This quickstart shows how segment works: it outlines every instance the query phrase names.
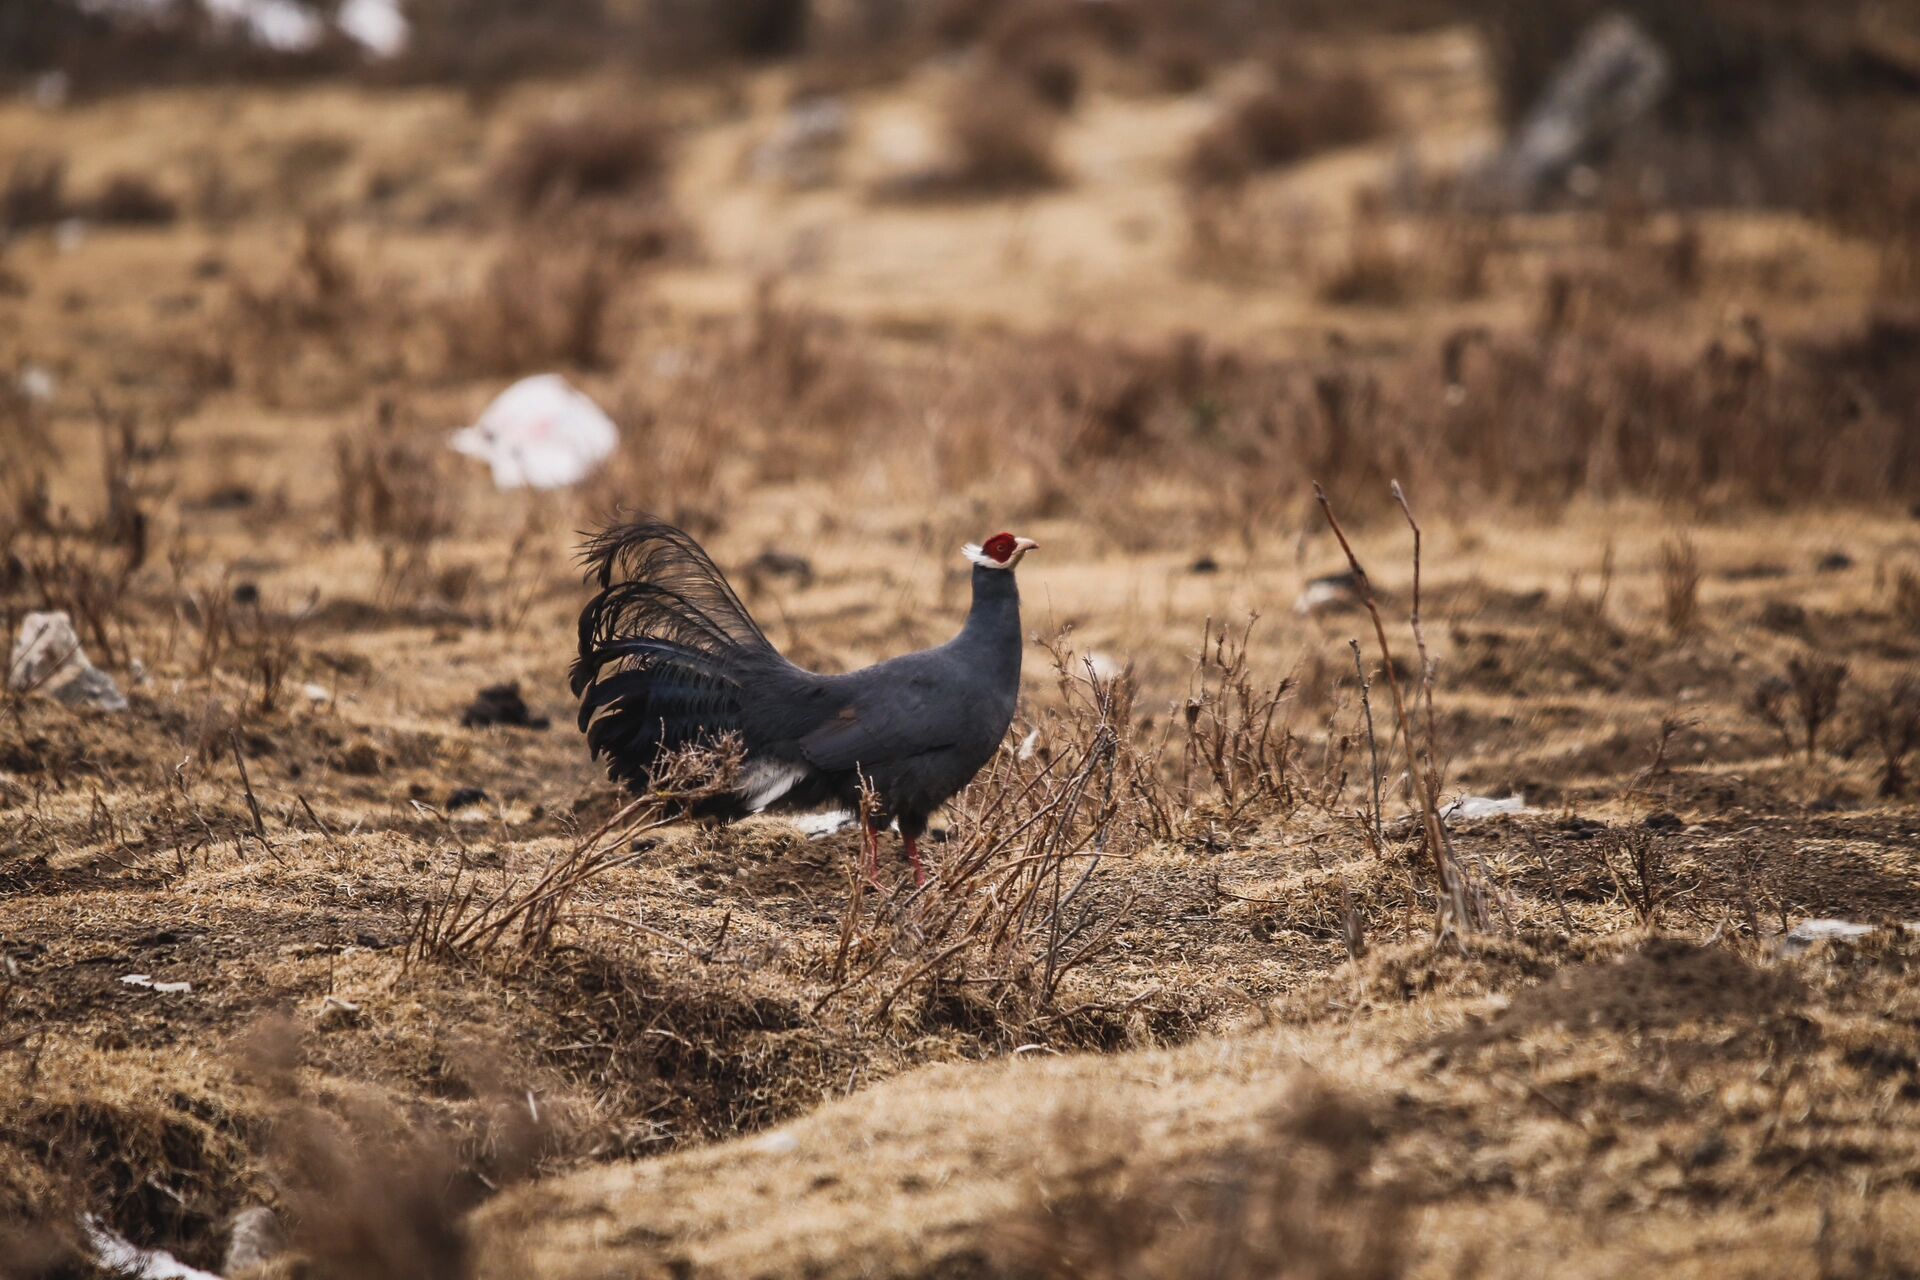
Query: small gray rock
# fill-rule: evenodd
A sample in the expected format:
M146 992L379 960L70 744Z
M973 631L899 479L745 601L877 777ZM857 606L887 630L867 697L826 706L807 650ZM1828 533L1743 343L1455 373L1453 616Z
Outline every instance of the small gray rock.
M111 677L94 666L86 656L68 613L62 611L28 613L22 622L8 664L8 686L16 691L44 693L69 706L110 712L127 711L128 702Z
M1671 80L1671 61L1666 51L1629 17L1613 12L1594 22L1555 73L1492 165L1487 184L1496 195L1516 204L1532 204L1569 175L1612 137L1647 114L1665 92Z

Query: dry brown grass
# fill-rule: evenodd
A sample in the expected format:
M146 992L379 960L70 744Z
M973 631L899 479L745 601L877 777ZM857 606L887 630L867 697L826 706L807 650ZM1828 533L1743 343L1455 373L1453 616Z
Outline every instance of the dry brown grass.
M534 959L551 954L556 944L556 932L567 919L573 900L584 885L638 859L651 845L645 835L684 819L695 803L732 790L737 785L742 754L736 740L693 746L659 766L651 792L624 805L611 817L556 855L529 884L510 883L498 889L481 889L456 873L443 894L423 903L413 923L407 954L414 960L462 961L484 956L504 947Z
M293 1229L287 1245L319 1275L329 1277L365 1276L370 1280L463 1280L472 1274L471 1251L460 1218L481 1190L453 1147L438 1135L409 1132L405 1118L379 1107L362 1105L344 1117L312 1106L291 1105L275 1124L273 1160Z
M621 276L595 247L571 251L548 245L526 244L503 251L487 272L477 294L447 303L437 317L449 371L464 377L528 374L554 368L595 369L608 363L608 316Z
M1755 685L1746 703L1749 710L1780 734L1788 750L1800 749L1809 763L1813 762L1821 732L1840 710L1840 694L1849 674L1849 665L1808 652L1788 658L1784 676L1768 676Z
M1405 301L1413 289L1417 269L1405 250L1395 244L1392 229L1383 215L1378 198L1363 194L1356 202L1355 215L1350 225L1345 253L1318 284L1319 297L1331 303L1342 305L1390 306Z
M1272 69L1269 83L1228 107L1220 118L1196 139L1184 163L1186 181L1193 190L1238 186L1262 171L1297 163L1313 154L1369 140L1388 130L1388 115L1380 93L1364 73L1351 69L1321 69L1311 63L1289 61Z
M975 1073L976 1088L959 1095L954 1071L927 1072L830 1106L776 1135L653 1163L644 1178L590 1173L506 1197L479 1216L481 1237L515 1251L481 1273L588 1275L592 1266L643 1269L678 1257L715 1274L745 1266L834 1277L870 1272L1046 1276L1223 1275L1380 1276L1421 1268L1514 1277L1567 1266L1641 1267L1701 1234L1733 1243L1766 1232L1750 1275L1845 1254L1899 1267L1915 1255L1912 1228L1857 1197L1838 1210L1797 1194L1752 1227L1751 1151L1817 1158L1834 1150L1778 1106L1875 1074L1850 1038L1875 1023L1874 999L1896 993L1911 948L1893 941L1865 957L1823 952L1777 969L1740 948L1625 938L1570 947L1518 941L1455 957L1424 945L1384 950L1300 1004L1363 1005L1337 1034L1289 1024L1126 1062L1092 1057L1009 1063ZM1589 1205L1595 1171L1587 1133L1643 1131L1651 1106L1679 1145L1638 1162L1679 1182L1596 1242L1546 1229L1559 1206ZM907 1233L868 1216L807 1225L839 1196L884 1200L923 1229ZM1793 1036L1779 1019L1801 1001L1818 1001L1840 1037ZM1908 1126L1872 1137L1878 1158L1910 1163L1914 1136ZM637 1231L584 1257L592 1222L645 1224ZM1664 1100L1684 1089L1689 1107L1612 1087L1625 1063ZM1793 1063L1791 1080L1737 1088L1765 1063ZM1438 1196L1475 1207L1463 1220L1418 1211ZM1477 1143L1488 1159L1461 1154L1460 1142ZM1857 1102L1841 1105L1851 1119L1871 1114Z
M511 207L524 216L582 201L635 198L657 193L668 171L671 137L668 127L634 104L608 103L577 115L536 121L523 127L496 163L491 183Z
M382 405L375 426L358 436L341 436L334 441L335 523L339 535L350 538L363 535L425 546L448 531L450 525L444 503L445 491L424 454L396 437L394 406Z
M1126 862L1167 809L1154 761L1123 734L1131 716L1131 693L1122 684L1068 671L1064 653L1058 674L1068 699L1045 756L1006 752L991 764L940 856L934 879L926 888L868 904L863 887L849 870L850 893L827 988L815 1010L833 1000L876 998L871 1016L884 1019L897 1004L920 1004L931 1013L949 1007L961 1016L997 1023L1003 1035L1044 1034L1053 1022L1068 1036L1091 1009L1063 1007L1059 996L1070 975L1111 947L1133 899L1116 899L1099 873Z
M1880 793L1883 797L1904 794L1908 784L1907 760L1920 746L1920 679L1902 674L1883 690L1862 692L1854 718L1860 740L1878 752L1881 762Z
M1696 548L1690 540L1680 537L1663 543L1660 554L1661 616L1668 630L1676 636L1685 636L1697 627L1700 619L1699 588L1702 575Z
M946 104L944 122L952 157L952 168L937 185L955 193L984 196L1013 194L1047 188L1062 180L1055 152L1055 127L1048 101L1029 79L999 72L964 81L953 89Z
M1184 1167L1143 1171L1129 1156L1133 1140L1130 1121L1090 1103L1087 1113L1063 1112L1046 1140L1078 1157L1069 1173L1035 1187L1036 1208L1015 1218L995 1248L999 1275L1059 1280L1121 1280L1146 1275L1170 1280L1288 1278L1303 1280L1381 1280L1403 1274L1409 1253L1407 1210L1396 1194L1367 1184L1379 1137L1375 1115L1326 1084L1305 1079L1262 1120L1264 1129L1245 1146Z
M4 188L0 188L0 221L10 230L23 230L58 222L69 214L65 191L66 162L63 157L29 153L16 157L8 171Z

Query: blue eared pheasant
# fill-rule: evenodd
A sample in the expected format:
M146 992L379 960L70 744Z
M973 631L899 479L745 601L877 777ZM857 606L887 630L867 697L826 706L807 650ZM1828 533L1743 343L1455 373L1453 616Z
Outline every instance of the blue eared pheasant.
M1018 693L1022 646L1015 567L1038 544L1005 532L963 550L972 565L972 607L959 633L945 644L842 675L819 675L792 664L774 648L705 551L684 531L650 518L608 528L588 543L582 556L598 592L581 613L571 688L580 701L579 722L594 757L605 761L609 777L642 794L665 757L680 749L734 735L745 750L738 782L728 795L701 805L699 815L727 821L760 812L841 806L858 812L863 779L879 806L866 827L866 875L878 877L877 830L896 822L918 878L925 881L917 844L933 812L961 789L991 759L1011 724Z

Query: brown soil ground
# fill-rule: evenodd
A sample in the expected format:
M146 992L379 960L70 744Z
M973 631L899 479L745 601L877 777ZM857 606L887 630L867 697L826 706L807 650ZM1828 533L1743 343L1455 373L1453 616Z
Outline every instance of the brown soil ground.
M1575 330L1698 366L1763 331L1761 362L1852 350L1875 316L1901 342L1876 244L1786 212L1508 218L1481 289L1444 288L1455 232L1396 223L1405 290L1389 303L1348 303L1324 285L1355 244L1355 194L1417 150L1441 168L1493 136L1491 89L1473 36L1447 32L1370 40L1362 55L1391 89L1394 134L1258 180L1260 251L1197 264L1177 161L1239 74L1192 95L1091 92L1061 128L1062 185L1019 198L898 200L878 195L953 89L943 64L858 92L845 168L823 190L783 192L747 172L791 85L781 71L649 93L619 78L524 86L481 104L453 90L344 87L161 89L56 111L0 105L0 154L61 153L74 191L138 171L182 202L170 226L22 234L0 255L0 370L51 372L53 399L7 404L2 616L66 607L132 704L115 716L9 695L0 719L0 1275L86 1274L69 1252L81 1211L197 1265L219 1267L231 1213L264 1202L289 1223L296 1249L257 1275L516 1277L1882 1275L1920 1270L1920 937L1920 808L1886 775L1870 729L1920 659L1920 534L1899 493L1774 493L1765 458L1718 459L1684 495L1604 482L1518 494L1424 440L1287 453L1287 416L1351 388L1402 408L1438 398L1442 343L1474 325L1531 352L1554 276L1576 271ZM434 910L526 884L620 808L575 734L564 682L580 603L574 545L616 500L661 511L699 532L784 652L842 671L947 636L966 606L960 543L1008 525L1044 544L1020 571L1031 648L1018 742L1070 760L1089 732L1080 654L1129 670L1128 749L1172 742L1152 770L1169 820L1131 815L1081 897L1100 942L1054 986L1034 951L916 951L948 897L901 887L850 906L857 841L763 818L725 830L669 825L578 890L548 945L434 946ZM1411 478L1446 797L1523 795L1529 813L1453 822L1484 927L1438 931L1370 621L1358 608L1293 609L1308 580L1346 567L1310 492L1325 478L1381 593L1401 675L1414 685L1410 538L1385 491ZM665 253L617 209L564 207L533 226L501 210L496 159L528 120L646 99L675 129ZM623 454L577 493L503 494L441 442L516 374L561 366L621 420ZM1251 688L1283 691L1272 723L1287 776L1236 799L1186 747L1184 716L1223 624L1244 641ZM1756 688L1804 660L1846 663L1837 709L1810 752L1751 708ZM1915 430L1895 372L1846 365L1850 425L1806 447L1877 475L1871 424ZM1389 787L1383 843L1368 834L1365 739L1349 639L1362 642ZM581 250L611 266L588 357L544 331L577 315ZM548 726L463 726L476 692L509 681ZM997 792L982 782L947 815L930 861L952 866ZM1889 925L1868 939L1785 949L1783 931L1814 916ZM1460 390L1474 414L1517 414L1491 371ZM1663 264L1687 236L1705 257L1682 287ZM528 274L488 280L530 244Z

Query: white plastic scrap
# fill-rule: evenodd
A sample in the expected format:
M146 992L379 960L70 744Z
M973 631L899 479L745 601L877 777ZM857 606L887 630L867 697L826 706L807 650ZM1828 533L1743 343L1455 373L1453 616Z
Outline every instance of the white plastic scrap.
M615 452L619 441L618 428L599 406L556 373L528 377L511 386L490 404L474 425L452 433L448 444L456 451L489 462L496 486L503 490L521 488L552 489L570 486L585 478Z
M57 383L52 373L42 366L30 363L22 367L17 379L17 385L22 395L31 400L40 401L52 400L57 390Z
M93 1214L82 1218L82 1225L96 1263L102 1270L134 1280L223 1280L219 1275L182 1264L167 1251L143 1249L134 1245L105 1226Z
M1806 951L1816 943L1823 940L1853 941L1876 931L1876 926L1834 918L1817 918L1803 921L1795 925L1781 940L1780 948L1783 953L1794 954Z
M1520 815L1538 812L1527 805L1523 795L1516 794L1505 797L1464 796L1442 810L1443 819L1475 820L1504 815Z
M325 24L314 10L293 0L201 0L205 9L213 19L241 28L251 42L264 48L283 53L304 52L317 46L325 35Z
M149 974L126 974L120 979L123 984L147 989L166 994L179 994L192 992L191 983L184 981L161 982L153 980Z
M304 53L321 45L329 27L320 5L294 0L201 0L201 9L217 23L238 30L254 45L280 53ZM411 29L400 8L400 0L344 0L333 16L333 26L376 58L392 57L405 49ZM174 0L79 0L83 10L110 18L150 18L166 12Z
M41 691L68 705L112 712L126 711L129 704L111 677L92 665L85 654L68 614L62 611L28 613L23 620L8 665L8 686L17 691Z
M791 1133L786 1131L773 1131L762 1136L754 1142L754 1148L762 1154L777 1155L791 1154L800 1148L799 1140Z
M404 51L409 41L410 27L398 0L344 0L335 15L335 22L340 31L377 58L391 58Z

